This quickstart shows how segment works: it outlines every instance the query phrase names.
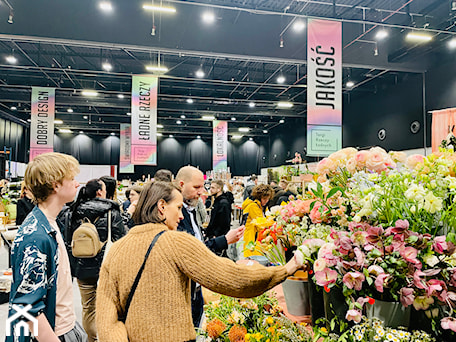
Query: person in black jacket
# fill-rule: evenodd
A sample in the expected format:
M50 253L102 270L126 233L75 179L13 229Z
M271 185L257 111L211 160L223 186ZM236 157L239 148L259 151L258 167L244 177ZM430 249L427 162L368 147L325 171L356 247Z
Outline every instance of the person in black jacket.
M88 218L96 227L101 241L106 241L108 237L108 215L111 214L111 235L112 241L116 241L126 234L126 230L122 221L119 204L112 200L106 199L106 184L100 179L92 179L81 189L75 202L71 207L72 211L71 220L71 235L79 226L83 221L84 218ZM92 258L75 258L74 273L77 280L81 295L83 326L89 337L89 342L97 341L97 333L95 319L96 289L104 253L104 247L98 255Z
M211 182L210 190L211 194L214 198L211 211L210 221L206 230L206 237L211 238L221 236L226 234L230 230L231 220L231 207L234 200L233 195L229 192L224 193L223 189L224 183L220 180L215 180Z
M22 184L21 197L18 201L16 207L16 225L21 225L27 216L33 209L35 205L32 201L32 195Z

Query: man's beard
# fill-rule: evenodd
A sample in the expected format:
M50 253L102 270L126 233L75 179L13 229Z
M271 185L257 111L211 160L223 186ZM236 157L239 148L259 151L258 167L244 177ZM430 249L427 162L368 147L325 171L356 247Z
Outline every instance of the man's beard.
M188 206L192 207L196 207L198 203L199 199L200 198L195 198L197 199L185 199L184 201Z

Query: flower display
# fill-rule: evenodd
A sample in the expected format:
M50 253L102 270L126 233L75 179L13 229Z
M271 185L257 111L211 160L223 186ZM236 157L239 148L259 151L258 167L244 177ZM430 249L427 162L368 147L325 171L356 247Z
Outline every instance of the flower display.
M234 342L270 342L293 341L301 341L310 342L312 338L311 330L307 328L305 324L298 324L293 322L284 316L281 309L278 305L277 300L267 293L258 297L250 299L238 299L225 296L220 296L220 300L211 303L205 306L206 322L199 334L205 337L205 341Z

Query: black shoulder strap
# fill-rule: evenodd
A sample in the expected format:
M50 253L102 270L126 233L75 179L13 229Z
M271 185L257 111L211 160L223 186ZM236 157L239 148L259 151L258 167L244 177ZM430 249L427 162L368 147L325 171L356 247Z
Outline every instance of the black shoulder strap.
M134 294L142 274L145 267L145 265L151 251L155 244L158 239L165 231L161 231L155 236L150 245L146 254L142 265L138 272L138 273L135 279L128 297L123 315L119 318L119 320L125 323L130 305Z

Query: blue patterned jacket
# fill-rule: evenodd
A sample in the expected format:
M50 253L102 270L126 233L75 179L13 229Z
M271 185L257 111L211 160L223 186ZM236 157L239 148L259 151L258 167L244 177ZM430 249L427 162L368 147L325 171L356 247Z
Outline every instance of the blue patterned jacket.
M57 232L51 226L48 220L42 211L36 205L20 227L14 241L11 254L12 260L13 281L10 296L8 317L13 317L17 312L11 307L14 304L22 308L30 304L31 308L27 312L36 318L40 313L44 313L52 328L55 329L56 299L56 290L58 255L58 247L56 237ZM26 342L31 341L31 337L22 335L18 337L6 336L6 342ZM11 322L13 327L21 318L21 316Z

